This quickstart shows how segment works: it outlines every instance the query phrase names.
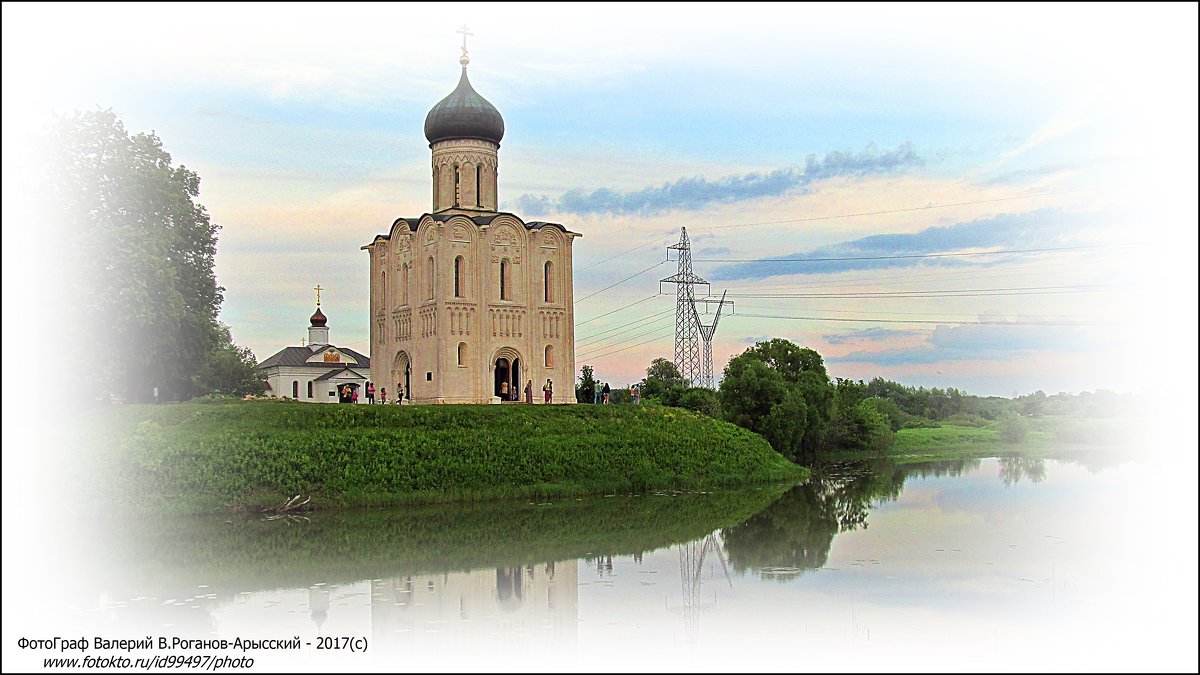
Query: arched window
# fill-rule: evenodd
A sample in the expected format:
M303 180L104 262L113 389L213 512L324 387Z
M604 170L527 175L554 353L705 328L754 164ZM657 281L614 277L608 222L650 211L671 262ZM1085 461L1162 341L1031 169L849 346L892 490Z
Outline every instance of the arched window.
M553 293L552 289L553 285L552 280L552 275L553 267L552 262L547 261L544 266L544 300L548 303L553 302Z
M404 264L402 270L402 286L401 290L402 298L402 305L409 305L409 289L410 267L408 264Z
M380 282L380 291L379 293L380 309L387 309L387 278L386 271L381 271Z
M465 277L464 260L462 256L456 256L454 264L454 293L455 297L465 297Z
M477 206L482 206L482 192L481 188L482 184L482 165L476 165L476 200Z
M314 388L313 381L309 380L307 384L307 397L311 400L314 396Z
M468 353L467 352L467 345L464 341L458 345L458 365L465 367L467 364Z
M501 260L500 265L500 300L510 300L511 269L511 264L507 258Z
M292 399L298 399L299 389L298 381L293 381L292 392Z
M427 298L431 300L435 298L435 261L432 256L428 258L428 275Z
M460 167L456 164L453 169L454 171L454 206L459 206L461 197L461 184Z
M553 347L548 344L545 348L545 368L554 368L553 355Z

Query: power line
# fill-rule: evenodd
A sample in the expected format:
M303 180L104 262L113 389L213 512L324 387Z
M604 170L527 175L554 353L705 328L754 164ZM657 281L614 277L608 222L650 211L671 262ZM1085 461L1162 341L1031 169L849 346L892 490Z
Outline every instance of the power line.
M952 321L908 319L867 319L803 316L768 315L740 313L734 316L745 318L756 318L790 320L827 321L844 322L877 323L926 324L960 325L1034 326L1129 326L1137 324L1117 322L1063 322L1041 321Z
M665 263L667 261L662 261L637 273L613 284L574 301L575 305L579 303L633 279Z
M605 334L613 332L625 327L634 325L656 317L660 317L672 311L672 307L660 312L640 318L634 321L618 326L584 337L576 339L576 347L580 346L595 338L599 337Z
M589 361L593 362L597 360L605 357L659 340L673 334L673 326L670 331L662 333L651 339L643 342L618 349L601 354L585 357L576 356L577 360L585 358Z
M648 301L660 296L663 293L657 293L642 299L596 316L585 321L574 323L576 327L590 323L604 317Z
M867 292L825 293L732 293L733 297L784 299L789 298L822 299L862 299L885 298L925 298L948 297L983 297L1013 295L1041 295L1045 294L1099 292L1116 289L1128 289L1128 286L1120 284L1095 284L1089 285L1022 287L987 289L948 289L924 291L889 291Z
M640 333L609 344L595 345L589 349L584 350L584 355L598 352L625 344L633 340L639 339L652 333L661 332L664 326L658 325Z
M583 271L623 256L638 250L652 246L657 246L661 244L657 241L640 245L631 249L577 269L576 271ZM669 240L663 240L664 242Z
M891 255L883 256L863 256L816 258L782 258L778 259L764 258L710 259L695 259L694 262L732 263L747 262L798 262L802 263L813 262L860 261L906 259L915 259L994 255L1028 253L1069 251L1116 247L1120 245L1114 244L1102 244L1082 246L1008 250L977 252Z

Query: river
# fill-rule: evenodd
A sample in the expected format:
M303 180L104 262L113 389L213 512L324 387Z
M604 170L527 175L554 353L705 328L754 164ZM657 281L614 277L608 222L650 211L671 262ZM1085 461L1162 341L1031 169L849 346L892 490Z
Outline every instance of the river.
M1195 532L1179 533L1171 514L1156 510L1152 494L1130 490L1157 479L1151 465L1129 461L1103 466L1049 460L984 459L899 466L886 462L827 465L808 484L698 493L667 492L552 501L319 512L296 518L219 517L149 520L117 528L92 528L91 554L75 561L54 587L37 590L43 625L89 636L301 640L301 650L252 651L260 669L343 670L1112 670L1178 669L1196 658ZM322 637L340 638L337 649L317 649Z

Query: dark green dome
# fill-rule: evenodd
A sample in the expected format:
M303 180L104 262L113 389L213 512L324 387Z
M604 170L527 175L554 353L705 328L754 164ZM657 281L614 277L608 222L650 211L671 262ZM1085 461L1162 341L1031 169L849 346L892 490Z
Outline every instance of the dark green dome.
M460 80L455 90L435 105L428 113L424 127L424 132L431 145L439 141L451 139L480 139L499 144L504 134L504 124L502 116L496 108L473 89L467 77L466 67L464 65Z

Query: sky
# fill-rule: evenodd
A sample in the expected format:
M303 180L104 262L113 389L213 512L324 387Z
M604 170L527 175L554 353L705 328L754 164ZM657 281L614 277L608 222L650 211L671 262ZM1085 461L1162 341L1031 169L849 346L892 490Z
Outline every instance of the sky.
M674 287L658 281L678 271L667 250L687 227L696 273L711 283L700 291L732 298L712 339L715 371L759 340L782 337L822 353L831 376L868 380L879 375L911 386L954 387L979 395L1155 390L1165 372L1196 372L1197 5L1125 5L451 4L50 5L3 4L4 304L32 321L4 324L6 342L52 339L56 316L25 279L43 279L54 236L18 211L31 138L57 114L111 107L132 133L154 131L175 160L201 176L200 201L220 227L216 271L225 296L220 318L260 360L304 338L318 283L334 344L368 352L368 243L399 216L416 217L432 208L424 115L457 84L462 24L470 26L471 83L505 116L506 132L500 151L499 207L530 220L550 220L582 234L574 249L576 368L592 364L599 379L620 387L640 379L654 357L674 358Z

